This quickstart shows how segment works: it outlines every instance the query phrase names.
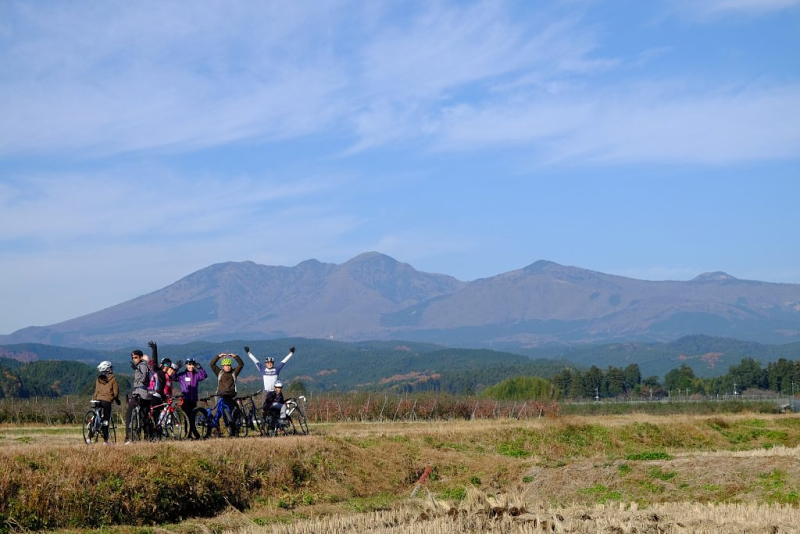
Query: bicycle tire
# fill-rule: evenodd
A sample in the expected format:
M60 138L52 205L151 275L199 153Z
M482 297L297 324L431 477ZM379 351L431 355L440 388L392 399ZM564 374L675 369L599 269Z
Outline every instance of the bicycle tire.
M297 421L303 435L309 435L309 430L306 416L299 407L296 409L296 413L300 415L297 417Z
M238 421L235 420L232 411L226 406L222 407L222 413L219 429L220 436L225 437L236 437L238 432L237 425Z
M199 407L193 410L192 417L195 422L195 427L201 439L206 439L210 437L211 433L211 427L208 414L205 408Z
M179 440L181 439L182 428L174 412L169 412L165 414L161 427L161 433L164 438L168 439Z
M108 433L108 439L110 443L117 443L116 432L116 425L114 415L113 417L113 413L109 420Z
M298 435L299 433L296 426L294 422L294 417L287 415L286 419L287 423L284 429L287 435L291 434L292 435Z
M176 408L172 415L176 420L176 424L180 427L180 432L176 439L181 440L189 438L189 433L190 427L189 420L185 412L180 408Z
M263 419L259 419L258 412L254 406L250 409L249 417L251 424L251 428L258 431L259 436L265 436L265 432L264 423Z
M247 437L249 433L252 422L247 414L243 412L238 408L236 407L234 417L238 418L237 427L237 437Z
M131 441L139 441L142 439L143 429L143 424L140 407L136 406L133 410L131 414L130 425L130 437L129 435Z
M82 425L83 441L87 444L96 443L98 438L98 434L95 423L95 417L96 415L94 410L89 410L84 416L82 420Z

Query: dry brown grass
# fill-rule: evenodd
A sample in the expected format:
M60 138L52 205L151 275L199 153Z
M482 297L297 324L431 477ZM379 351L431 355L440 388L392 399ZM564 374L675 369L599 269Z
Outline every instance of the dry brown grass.
M298 521L290 525L275 525L263 526L241 523L225 531L234 534L321 534L368 533L415 534L421 532L433 534L499 532L510 534L547 533L650 533L654 534L683 533L713 534L768 533L772 534L797 532L796 526L800 520L800 509L781 505L668 503L655 505L642 509L635 503L614 505L552 507L546 507L518 494L509 496L491 497L473 490L464 501L456 505L433 498L410 500L391 510L362 514L336 515Z
M794 517L800 498L800 472L797 446L800 442L800 417L745 414L732 416L683 416L658 418L650 416L568 417L524 421L492 420L419 423L352 423L313 426L311 436L178 442L88 448L80 442L79 428L0 428L0 491L0 530L98 527L102 525L135 525L170 524L169 530L183 532L331 532L367 530L401 532L424 525L424 532L541 532L545 523L551 531L596 532L657 532L723 532L740 507L757 517L768 509L778 519L762 523L783 530L783 516ZM422 490L437 498L407 500L425 467L433 469ZM334 530L301 530L310 517L328 521ZM718 517L697 502L727 506ZM514 495L515 503L491 503L495 496ZM507 508L501 516L486 511L487 503ZM687 522L688 509L697 510L699 524ZM276 524L263 531L256 523L291 522L290 526ZM439 505L441 497L456 498L468 497Z

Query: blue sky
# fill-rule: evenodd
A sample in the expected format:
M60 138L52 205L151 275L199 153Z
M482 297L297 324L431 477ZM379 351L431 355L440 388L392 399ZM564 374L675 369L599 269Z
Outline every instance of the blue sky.
M800 0L586 0L495 2L223 2L1 2L0 11L0 297L0 333L70 319L158 289L212 263L245 260L288 267L310 258L338 264L366 251L377 250L422 270L471 280L517 269L540 259L647 280L687 280L703 272L722 270L740 278L800 284Z

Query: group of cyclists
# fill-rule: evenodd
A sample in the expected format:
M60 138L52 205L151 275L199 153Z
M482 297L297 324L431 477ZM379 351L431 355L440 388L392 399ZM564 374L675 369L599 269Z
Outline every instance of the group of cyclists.
M199 401L199 383L208 378L208 373L196 359L190 357L184 362L172 362L168 357L159 361L157 344L151 340L148 344L152 355L148 356L138 349L131 352L131 366L134 372L131 392L127 397L127 406L125 418L125 444L131 443L132 437L131 421L134 410L139 407L142 413L152 413L153 420L158 420L159 411L171 402L175 382L179 385L182 397L181 408L186 414L190 424L188 436L192 439L203 438L196 429L192 414ZM262 377L265 396L262 408L265 420L269 414L281 429L286 423L286 408L279 376L281 369L295 353L295 347L291 347L288 354L277 363L273 357L266 357L263 364L251 352L249 346L244 346L245 352L258 369ZM231 411L236 407L237 379L245 364L238 354L222 353L215 356L210 363L211 370L217 378L217 394ZM104 445L108 444L108 428L112 410L112 401L120 406L119 387L110 361L102 361L97 368L98 372L93 399L97 401L102 409L102 435ZM93 443L91 436L85 440L89 444Z

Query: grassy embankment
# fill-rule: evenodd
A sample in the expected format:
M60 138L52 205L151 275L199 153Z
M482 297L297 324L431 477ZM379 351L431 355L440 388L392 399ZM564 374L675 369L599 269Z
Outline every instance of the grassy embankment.
M672 502L741 503L788 506L795 513L800 502L800 472L796 448L800 442L800 418L793 415L739 414L735 415L657 417L637 415L587 418L573 416L528 421L500 420L423 423L318 424L307 437L263 438L86 447L75 428L0 428L0 529L96 528L105 525L147 525L168 523L183 531L236 529L298 521L312 517L342 518L341 513L392 509L434 522L460 515L458 509L439 504L403 506L426 466L433 470L421 493L460 506L473 506L491 513L484 496L519 496L518 516L532 526L531 512L539 510L538 526L545 517L554 526L570 506L603 506L630 511ZM242 522L225 523L232 510ZM485 500L472 496L478 490Z

